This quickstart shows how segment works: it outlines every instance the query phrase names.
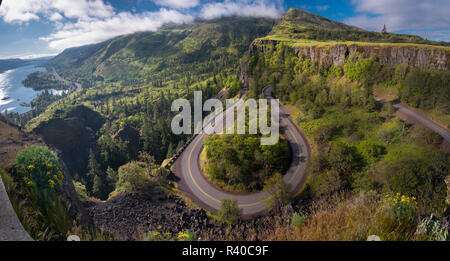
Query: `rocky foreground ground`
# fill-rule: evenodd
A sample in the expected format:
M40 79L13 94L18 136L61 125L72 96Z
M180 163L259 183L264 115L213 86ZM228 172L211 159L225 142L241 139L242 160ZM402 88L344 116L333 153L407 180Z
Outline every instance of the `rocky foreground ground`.
M118 195L106 202L98 203L89 202L85 204L88 210L89 214L92 218L95 226L104 230L112 233L120 240L142 240L145 233L149 231L169 232L175 235L179 232L187 229L196 232L198 240L262 240L278 225L286 224L292 216L294 209L291 205L284 207L281 211L250 220L241 220L233 225L229 225L218 222L208 216L205 210L199 209L194 209L187 207L183 200L176 196L159 193L147 193L127 193Z

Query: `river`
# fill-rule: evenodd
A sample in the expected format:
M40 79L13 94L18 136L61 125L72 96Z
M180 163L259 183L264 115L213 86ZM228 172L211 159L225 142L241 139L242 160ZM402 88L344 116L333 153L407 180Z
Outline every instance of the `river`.
M0 112L4 112L6 110L10 112L24 113L32 109L30 107L22 106L21 107L21 103L29 104L37 95L44 91L36 91L31 88L23 87L22 81L30 74L34 72L41 71L45 71L45 68L40 67L36 67L36 65L29 65L13 69L0 73ZM62 95L65 91L47 90L54 95Z

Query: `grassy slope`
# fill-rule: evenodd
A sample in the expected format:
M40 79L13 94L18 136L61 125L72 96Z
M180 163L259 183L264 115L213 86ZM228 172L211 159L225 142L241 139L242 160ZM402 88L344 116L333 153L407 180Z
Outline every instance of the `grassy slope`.
M418 36L413 35L401 34L370 32L354 26L350 26L339 22L334 21L316 14L293 8L291 8L284 17L273 29L270 34L261 39L277 40L289 42L295 45L300 45L319 44L323 45L327 44L344 43L348 44L353 43L361 44L370 43L371 46L374 43L388 43L397 44L402 43L406 44L435 45L449 46L449 43L425 40Z

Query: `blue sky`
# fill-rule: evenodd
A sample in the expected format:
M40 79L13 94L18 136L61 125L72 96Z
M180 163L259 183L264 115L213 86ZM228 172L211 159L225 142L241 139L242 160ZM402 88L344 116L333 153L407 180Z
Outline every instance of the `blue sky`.
M410 33L419 35L428 39L450 41L450 0L325 0L170 0L3 0L0 10L0 59L16 57L27 58L57 54L66 48L99 42L119 35L141 31L155 31L163 24L168 22L179 23L189 23L198 17L208 19L222 16L233 15L265 17L278 17L291 7L301 8L335 20L358 26L368 30L379 31L385 23L390 32Z

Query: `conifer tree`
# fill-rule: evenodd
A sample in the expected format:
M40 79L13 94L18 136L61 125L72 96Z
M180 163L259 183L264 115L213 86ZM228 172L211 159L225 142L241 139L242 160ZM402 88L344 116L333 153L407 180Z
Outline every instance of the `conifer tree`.
M100 179L103 175L100 164L97 161L94 153L92 149L90 151L89 158L88 169L89 169L87 174L88 180L91 182L88 182L88 190L92 192L93 192L95 180L96 177L100 177ZM98 178L97 181L98 182L99 182Z

